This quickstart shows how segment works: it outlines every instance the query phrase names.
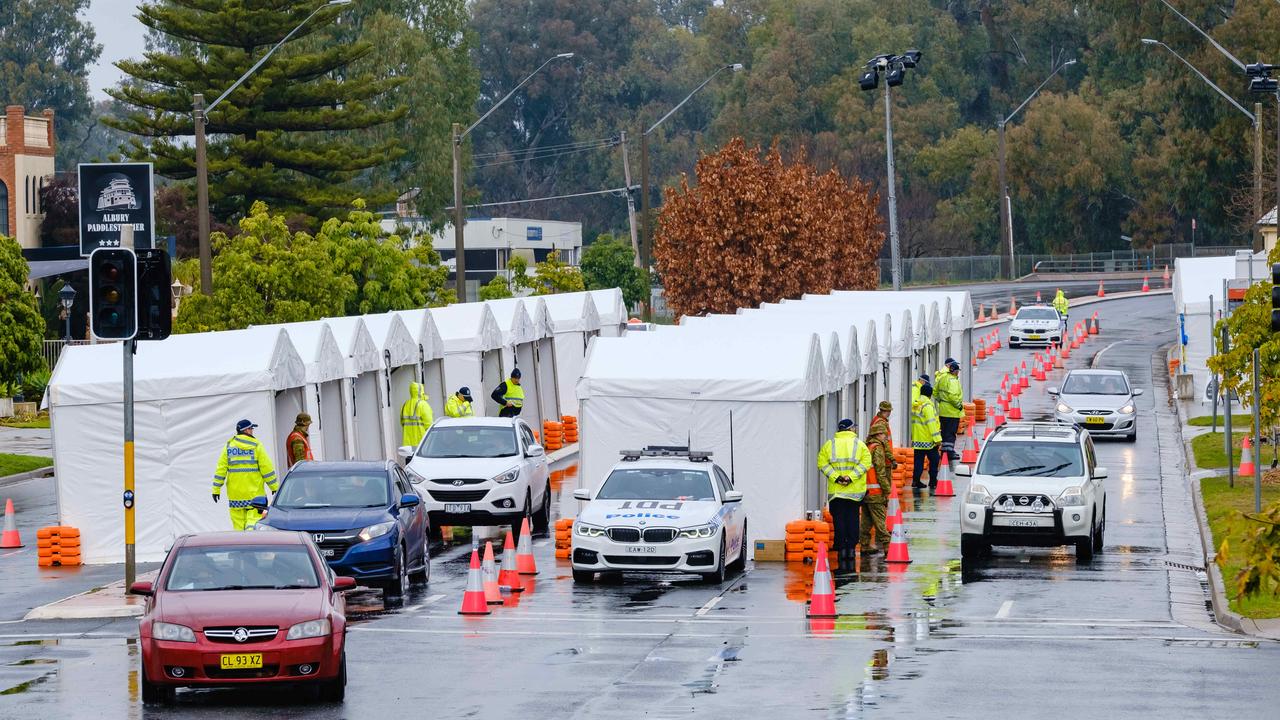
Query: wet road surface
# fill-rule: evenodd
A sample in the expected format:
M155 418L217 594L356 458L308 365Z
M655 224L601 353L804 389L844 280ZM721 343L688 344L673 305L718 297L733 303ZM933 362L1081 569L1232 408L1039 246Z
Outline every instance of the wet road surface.
M1071 549L996 548L992 558L962 566L953 498L914 497L905 505L913 564L891 571L877 558L837 577L837 620L808 622L803 615L811 568L760 562L722 585L654 576L575 586L566 561L555 562L549 538L534 541L541 574L487 618L464 618L456 614L465 580L467 546L438 550L431 579L399 608L384 609L377 592L352 595L348 693L344 705L323 704L283 689L182 692L174 708L143 707L138 700L135 622L0 623L0 718L146 717L331 718L401 716L559 718L724 716L757 718L954 717L1189 717L1271 717L1280 700L1280 686L1267 676L1280 666L1280 644L1247 639L1213 626L1197 568L1196 537L1161 357L1152 357L1172 336L1171 300L1165 295L1096 305L1105 333L1074 354L1068 365L1122 368L1142 388L1140 436L1135 444L1099 441L1099 464L1109 467L1106 548L1090 565L1077 565ZM1005 350L974 371L979 388L996 388L1003 373L1031 351ZM1061 377L1059 372L1022 395L1024 412L1032 419L1047 416L1051 404L1043 388ZM558 484L556 510L572 507L573 477Z

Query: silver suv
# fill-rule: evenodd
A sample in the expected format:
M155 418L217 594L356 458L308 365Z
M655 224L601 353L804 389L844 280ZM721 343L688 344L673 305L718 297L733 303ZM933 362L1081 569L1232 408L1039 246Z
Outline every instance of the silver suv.
M1078 563L1088 563L1104 546L1106 494L1103 481L1107 476L1106 468L1098 467L1092 440L1085 429L1062 423L1027 422L1001 425L982 448L976 466L959 465L956 475L971 478L960 505L961 551L964 559L974 559L988 552L992 545L1019 546L1074 546Z

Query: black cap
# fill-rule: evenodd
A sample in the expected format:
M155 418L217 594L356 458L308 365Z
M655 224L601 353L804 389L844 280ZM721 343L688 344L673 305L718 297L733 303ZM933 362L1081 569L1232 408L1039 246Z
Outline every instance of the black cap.
M948 357L944 362L945 366L958 365L958 362L954 358Z
M517 367L512 370L510 374L510 378L520 379L522 376L521 370Z
M240 433L247 429L259 427L254 423L247 419L242 419L237 423L236 428L236 432Z
M472 400L472 396L469 387L464 386L458 390L458 394L462 396L466 401L471 402Z
M926 397L931 397L933 393L933 389L931 384L925 383L920 389L920 395Z
M928 374L921 374L917 379L927 384L931 383L931 379Z
M843 431L851 430L855 425L854 420L847 418L839 420L837 427L838 430Z

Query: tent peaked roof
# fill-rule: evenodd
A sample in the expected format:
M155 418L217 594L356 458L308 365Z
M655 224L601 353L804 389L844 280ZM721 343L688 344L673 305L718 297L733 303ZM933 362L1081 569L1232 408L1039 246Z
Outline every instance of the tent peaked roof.
M595 306L602 325L612 325L627 323L627 309L620 289L616 288L603 289L587 291L591 296Z
M383 365L380 352L365 322L360 316L328 318L322 321L328 324L344 357L346 373L348 377L355 377L363 373L380 369Z
M528 306L525 299L517 298L500 299L485 301L485 305L489 308L502 335L503 344L509 346L531 342L545 336L540 327L535 327L530 313L532 302Z
M547 310L554 332L591 332L600 329L601 321L593 297L589 292L579 292L548 295L541 298Z
M287 334L282 328L252 328L243 330L173 335L162 341L138 343L134 363L135 400L140 402L157 400L232 394L300 387L306 383L305 365ZM49 398L51 406L119 403L122 399L121 346L118 342L66 347L50 380Z
M444 307L433 309L432 313L444 344L444 351L446 355L458 353L495 350L503 346L502 334L493 313L486 303L457 303Z
M853 382L860 373L861 361L856 357L847 357L848 350L857 350L856 331L846 324L841 331L837 319L827 316L809 321L756 313L732 315L715 315L683 318L678 330L710 336L732 336L751 337L765 343L792 342L794 338L817 333L821 344L827 372L829 391L834 391L846 384Z
M423 360L435 360L444 356L443 342L430 309L413 309L411 310L395 311L391 314L399 316L408 330L413 341L420 346Z
M609 396L702 400L807 401L822 396L826 390L826 369L818 334L791 342L763 345L755 338L707 337L685 333L639 333L621 338L597 338L593 343L582 378L577 385L578 398Z
M1236 279L1236 261L1234 256L1218 256L1220 257L1176 258L1173 285L1177 312L1191 314L1203 314L1209 311L1209 300L1212 296L1216 308L1222 309L1223 303L1223 280Z
M377 347L390 368L417 364L420 359L420 350L404 321L394 312L362 316Z
M555 333L554 325L551 319L550 312L545 301L545 296L531 296L523 298L525 309L531 319L536 337L542 338L551 337Z
M305 378L308 383L321 383L339 379L347 376L345 358L328 323L321 321L307 321L303 322L276 324L261 327L280 328L285 330L303 362L305 367Z

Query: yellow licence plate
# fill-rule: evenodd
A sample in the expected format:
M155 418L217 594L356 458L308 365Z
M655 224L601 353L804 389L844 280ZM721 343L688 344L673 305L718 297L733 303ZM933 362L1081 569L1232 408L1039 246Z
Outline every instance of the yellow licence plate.
M1032 334L1027 336L1027 339L1032 340L1039 340L1043 339L1043 336L1038 334Z
M1087 416L1085 419L1086 424L1105 424L1105 418L1098 416Z
M224 654L220 656L220 668L224 670L253 669L261 669L263 665L262 653L243 653L241 654Z

